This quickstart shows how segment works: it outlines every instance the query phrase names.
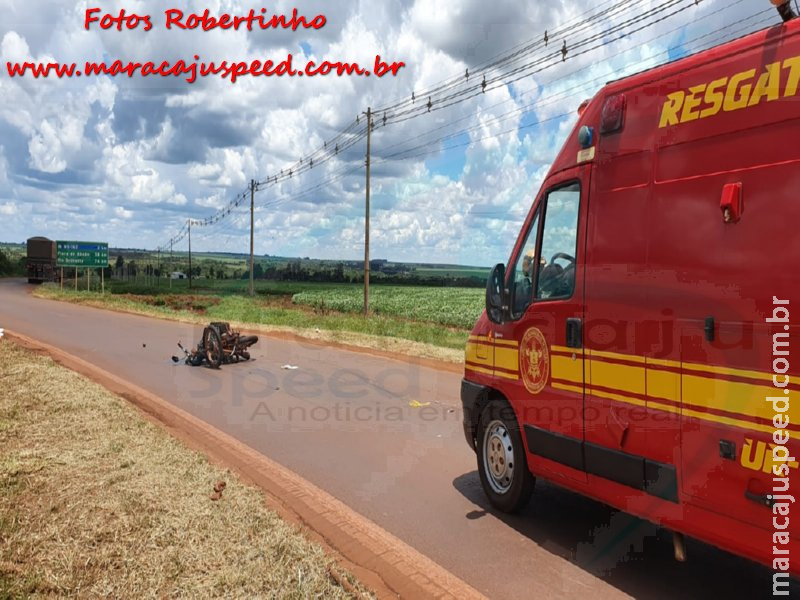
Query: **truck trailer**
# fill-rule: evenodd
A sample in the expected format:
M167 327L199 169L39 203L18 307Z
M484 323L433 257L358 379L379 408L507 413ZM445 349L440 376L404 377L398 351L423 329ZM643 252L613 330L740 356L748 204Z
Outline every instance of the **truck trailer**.
M58 281L59 276L56 266L56 243L45 237L32 237L27 240L27 251L26 268L28 283L37 284L47 282Z

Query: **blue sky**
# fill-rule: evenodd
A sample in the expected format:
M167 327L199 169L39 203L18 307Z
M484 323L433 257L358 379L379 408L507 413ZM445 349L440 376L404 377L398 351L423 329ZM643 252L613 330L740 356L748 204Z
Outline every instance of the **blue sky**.
M328 23L321 30L177 32L162 28L164 5L154 0L102 3L105 11L131 10L152 15L155 26L151 32L84 30L85 2L67 4L53 0L0 0L0 66L0 241L19 241L36 234L58 239L101 239L115 246L151 248L164 244L191 218L206 219L247 188L249 179L264 180L312 153L351 124L365 108L390 105L475 67L549 31L554 34L550 44L573 43L663 3L644 0L630 1L608 20L559 35L559 28L619 3L614 0L582 2L497 0L490 11L478 0L410 0L274 2L269 9L276 13L325 14ZM684 13L618 40L608 36L603 47L507 84L501 83L468 101L375 131L373 140L371 256L397 260L487 265L505 260L546 171L574 120L577 106L609 80L683 56L702 47L778 21L768 2L687 0ZM256 198L256 252L261 253L353 260L363 256L364 140L332 160L285 183L258 191ZM193 84L165 78L92 77L36 80L8 77L6 61L177 60L200 54L207 60L282 59L290 52L296 61L347 60L371 65L376 55L408 65L396 77L244 78L235 83L207 77ZM243 205L216 226L193 229L193 249L239 252L249 250L249 213ZM186 11L240 14L251 6L233 0L184 3Z

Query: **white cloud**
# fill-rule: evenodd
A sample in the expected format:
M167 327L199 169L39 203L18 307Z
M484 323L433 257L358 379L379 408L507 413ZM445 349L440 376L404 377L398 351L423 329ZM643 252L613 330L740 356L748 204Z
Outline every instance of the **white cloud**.
M135 214L131 211L127 210L122 207L116 207L114 213L118 218L127 220L131 219Z
M0 184L6 184L8 181L8 163L5 154L5 148L0 144Z
M23 3L0 0L10 8L0 28L0 62L31 60L191 60L196 53L204 60L280 59L291 52L301 61L300 43L308 44L310 59L356 60L370 66L376 55L408 63L396 78L242 78L235 84L210 76L189 85L180 78L84 78L42 79L0 77L0 212L5 216L3 233L13 239L53 232L80 238L81 232L102 231L112 244L156 247L165 241L191 217L204 219L226 204L254 178L260 180L289 166L353 123L363 110L406 99L495 56L549 30L554 37L560 25L592 14L601 3L521 3L516 0L498 0L490 6L476 0L385 0L376 3L279 0L270 10L327 15L328 23L320 32L168 32L161 26L165 4L150 0L104 2L104 11L126 10L152 14L156 28L149 32L83 30L84 3L69 5L51 0ZM673 20L526 78L441 111L375 131L373 138L373 254L388 258L488 264L505 258L551 161L575 121L576 106L608 80L666 61L668 47L680 43L692 50L695 36L741 21L755 10L743 2L720 11L720 0L707 0ZM258 252L356 259L363 253L364 140L336 159L286 183L261 189L257 194ZM236 211L225 223L198 236L198 247L212 249L219 239L231 249L247 250L245 211ZM204 5L212 12L242 12L250 7L234 0L211 0ZM574 36L599 32L598 25L588 25ZM48 203L43 203L41 188L47 186ZM517 129L538 120L542 125Z
M0 44L0 50L3 61L24 61L30 58L30 51L27 43L24 38L14 31L9 31L3 37L2 44Z

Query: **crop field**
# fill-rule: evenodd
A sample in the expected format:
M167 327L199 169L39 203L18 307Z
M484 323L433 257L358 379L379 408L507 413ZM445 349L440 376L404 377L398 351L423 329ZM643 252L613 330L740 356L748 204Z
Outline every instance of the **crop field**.
M484 280L489 276L490 268L470 267L418 267L414 269L417 275L449 278L470 277L476 277Z
M375 278L370 288L370 316L363 316L363 284L349 279L348 270L344 270L344 281L313 280L319 273L311 270L313 261L305 260L306 270L297 270L297 262L274 273L275 278L256 278L254 282L255 298L248 296L249 282L246 271L240 268L238 277L229 277L234 264L219 262L209 265L207 260L194 267L201 270L191 281L155 275L147 257L129 254L125 260L125 269L113 267L106 272L103 295L99 270L89 280L82 271L74 281L72 273L66 273L63 286L46 284L35 291L37 296L169 318L231 321L246 326L281 327L339 336L362 336L357 343L378 344L373 338L390 338L431 346L425 352L446 353L452 350L463 350L468 334L484 308L485 294L483 287L462 287L467 272L476 268L466 267L460 271L457 267L445 265L440 270L430 265L415 265L436 276L437 285L412 283L415 274L397 283ZM302 278L283 280L288 275ZM235 260L219 254L220 259ZM232 266L221 269L220 263Z
M370 310L377 314L405 318L412 320L430 322L469 330L483 310L485 293L483 289L446 287L388 286L372 286L370 290ZM318 310L326 310L354 313L363 311L363 287L354 285L328 286L322 289L309 289L293 295L294 304L310 306Z
M194 322L229 321L247 327L287 328L326 334L331 340L383 348L376 338L389 338L427 345L425 357L461 356L470 330L483 308L483 291L469 288L372 285L370 289L370 316L363 316L363 286L355 284L255 281L256 298L246 295L246 282L237 280L207 281L190 289L185 281L174 281L171 291L164 281L158 286L115 281L106 286L106 293L102 296L96 287L89 293L81 280L77 292L68 284L62 291L56 283L39 286L33 292L35 296L110 309ZM450 350L457 350L458 354L449 356Z
M476 288L387 285L370 286L370 311L375 314L470 330L483 309L485 300L485 290ZM363 286L359 284L347 284L304 282L281 282L260 280L255 282L255 292L258 297L291 297L293 305L310 307L321 313L341 312L346 313L361 313L363 309ZM158 287L132 283L114 282L108 285L113 294L165 295L169 294L214 295L246 295L249 283L245 280L217 280L201 279L195 281L191 291L186 280L166 281L161 281Z

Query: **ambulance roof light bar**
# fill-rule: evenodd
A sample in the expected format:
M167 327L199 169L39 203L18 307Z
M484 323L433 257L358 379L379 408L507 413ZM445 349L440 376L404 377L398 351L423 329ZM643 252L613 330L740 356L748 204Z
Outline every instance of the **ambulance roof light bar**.
M791 6L791 0L769 0L775 6L779 13L783 21L786 22L797 17Z

